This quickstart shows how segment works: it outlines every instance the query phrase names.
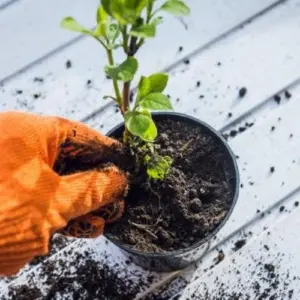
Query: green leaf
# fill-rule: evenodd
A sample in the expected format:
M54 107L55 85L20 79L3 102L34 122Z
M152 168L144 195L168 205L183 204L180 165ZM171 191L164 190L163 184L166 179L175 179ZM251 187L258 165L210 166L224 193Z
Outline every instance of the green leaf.
M138 93L137 98L140 99L144 98L147 95L151 92L151 84L149 78L147 77L142 76L139 83L138 88Z
M160 93L150 93L141 100L138 103L141 108L152 110L172 110L172 106L168 97Z
M156 32L156 28L154 24L145 24L135 28L129 32L129 35L140 38L151 38L155 36Z
M124 0L125 4L130 10L134 10L137 17L140 16L141 13L143 9L147 6L148 2L148 0Z
M168 0L162 5L160 9L164 11L166 11L176 16L186 16L190 14L190 10L189 8L183 1L179 0Z
M107 34L107 27L109 20L109 16L104 9L103 6L100 5L97 10L97 17L96 15L97 22L97 26L95 30L94 31L95 36L99 37L100 36L104 36L104 38Z
M109 20L109 16L102 5L99 5L97 10L97 14L96 17L97 23L103 22L107 23Z
M151 92L163 92L167 85L168 81L168 74L164 73L157 73L150 75L148 78L150 82L151 88Z
M140 138L145 141L150 142L154 141L157 135L157 129L155 124L152 119L151 115L149 111L127 111L125 114L125 124L130 133Z
M148 155L146 155L144 159L144 163L146 164L147 168L147 173L150 178L158 180L162 180L169 174L171 165L172 165L173 161L172 157L166 156L162 156L156 155L152 157Z
M134 24L136 20L140 15L143 9L147 6L148 0L101 0L101 2L106 12L115 19L121 24L123 25L130 24Z
M78 32L89 35L93 36L94 35L93 32L79 24L74 18L69 16L69 17L64 18L61 22L61 24L60 24L62 28L77 32Z
M105 67L105 71L107 75L111 78L116 80L120 80L125 82L130 81L133 79L138 67L138 63L136 59L132 57L128 57L123 63L117 66L113 66L109 65Z
M139 83L138 90L138 94L137 98L141 100L142 99L146 96L151 93L162 93L165 88L167 84L168 80L168 74L164 73L156 73L146 77L142 76Z

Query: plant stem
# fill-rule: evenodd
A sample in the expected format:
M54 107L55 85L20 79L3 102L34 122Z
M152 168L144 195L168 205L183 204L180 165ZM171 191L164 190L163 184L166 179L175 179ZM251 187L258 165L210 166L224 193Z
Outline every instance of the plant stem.
M122 114L124 115L127 110L128 110L129 106L130 87L130 80L129 82L125 82L123 86L123 97L122 101L121 110ZM128 130L125 125L125 130L123 135L123 139L124 143L127 143L129 134Z
M153 3L152 1L148 1L147 10L147 16L146 21L147 25L149 23L152 16Z
M130 87L130 81L126 82L125 82L123 86L123 96L121 109L122 113L125 113L129 107L129 103Z
M122 99L118 84L117 80L116 79L112 79L113 81L113 85L116 96L117 102L121 108L122 103ZM114 61L113 57L112 50L108 49L106 49L108 60L110 65L114 65Z
M128 56L134 56L136 53L138 49L137 44L137 38L135 37L131 37L131 38L129 46L129 52Z
M127 26L123 26L122 31L123 43L123 47L126 54L128 54L129 51L128 46L128 39L127 30Z
M124 115L125 113L129 108L130 90L130 86L131 82L129 81L127 82L125 82L123 86L122 98L121 109L122 114ZM131 38L127 53L126 51L125 51L129 57L133 57L137 50L137 38L135 37L131 37ZM128 140L129 133L127 128L125 127L123 138L124 143L126 143ZM126 32L125 31L125 35L123 37L123 43L125 38L126 40L126 46L128 41L128 36Z

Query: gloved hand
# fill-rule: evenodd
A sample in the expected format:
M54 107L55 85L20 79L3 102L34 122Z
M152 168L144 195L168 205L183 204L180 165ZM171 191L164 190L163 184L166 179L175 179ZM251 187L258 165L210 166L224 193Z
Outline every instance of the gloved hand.
M93 237L102 233L105 220L111 221L119 217L123 207L123 198L127 188L127 182L126 175L114 166L110 166L103 169L84 171L92 166L96 166L102 163L113 162L122 151L121 144L110 138L103 136L82 124L55 117L44 117L18 112L0 113L0 275L11 275L15 273L35 256L47 254L50 237L56 232L60 231L74 236L85 237ZM66 173L66 166L69 170L77 164L82 172L62 176L58 173ZM105 216L100 209L105 206ZM108 206L114 210L109 211Z

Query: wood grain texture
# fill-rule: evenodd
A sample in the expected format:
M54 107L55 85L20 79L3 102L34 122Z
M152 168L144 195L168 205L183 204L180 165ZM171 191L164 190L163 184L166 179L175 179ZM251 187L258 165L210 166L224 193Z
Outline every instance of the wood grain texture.
M285 221L276 208L263 219L257 212L266 210L298 187L300 171L298 115L300 99L300 85L296 84L289 91L293 96L288 99L283 91L280 95L280 104L271 98L299 77L300 23L300 0L291 0L277 7L240 30L235 31L191 58L189 64L182 63L172 70L168 90L176 111L187 113L199 118L220 129L229 126L226 131L244 129L228 142L239 157L238 161L243 187L240 192L239 200L232 216L213 242L211 251L205 258L197 270L191 268L186 271L185 279L192 281L190 288L185 294L186 299L196 291L201 296L208 289L197 281L197 277L203 278L210 291L219 287L213 284L224 272L232 270L231 259L235 258L246 274L251 271L245 269L244 259L251 264L251 257L261 252L259 236L265 227L269 227L276 237L272 237L273 252L268 253L275 256L277 252L285 250L284 234L276 234L277 230ZM104 58L98 54L100 49L95 42L84 39L33 66L27 71L8 81L0 88L1 110L18 109L40 113L55 114L78 120L83 119L90 113L106 104L99 98L111 90L111 83L103 77ZM217 37L227 30L275 1L253 1L242 4L236 1L220 1L209 3L200 0L202 18L196 19L195 15L189 22L189 30L185 31L177 20L167 19L156 44L154 40L140 54L147 59L141 68L145 73L160 69L180 60L187 54ZM107 263L115 261L124 262L125 258L118 249L101 238L90 241L77 241L53 256L50 260L55 260L59 257L66 257L66 268L77 253L87 251L94 254L97 260L101 261L107 252L112 253ZM87 121L90 126L105 132L121 121L121 117L114 107L110 107ZM10 289L32 277L34 281L46 294L47 288L42 284L41 273L41 264L33 269L24 271L22 275L10 283ZM213 268L211 273L203 272L211 267L217 254L216 246L221 247L230 258ZM235 242L242 237L252 231L252 237L247 236L247 246L241 254L231 252ZM136 278L131 272L143 277L149 275L136 266L131 266L121 276L132 276L133 282ZM7 68L9 74L31 61L30 55L28 61L20 56L17 67ZM170 28L176 28L176 37L167 42L166 34ZM285 237L288 245L293 239L298 246L299 240L294 232ZM226 275L223 280L234 286L234 275ZM238 97L239 89L244 86L248 89L244 98ZM298 261L293 250L289 250L291 265ZM288 226L296 225L296 213L293 214ZM165 277L153 273L155 284ZM8 289L8 285L2 282L0 296ZM68 59L72 61L72 68L66 69L65 64ZM51 37L53 44L46 44L42 54L55 44ZM263 103L267 104L250 114L247 113ZM232 121L241 117L244 118L232 127ZM6 57L0 64L8 63L10 57ZM49 23L47 29L50 34L53 24ZM184 45L182 53L177 52L180 45ZM275 166L275 173L270 172L271 166ZM62 38L57 45L70 38ZM8 40L7 49L13 49ZM197 9L198 1L192 3ZM246 123L255 123L251 128ZM28 51L24 43L24 54ZM91 79L91 84L87 85L87 79ZM146 288L147 284L141 285L141 289ZM35 53L31 56L36 58L39 54ZM17 9L13 6L6 11ZM273 225L279 220L281 225ZM196 87L199 80L201 87ZM32 0L28 3L36 3Z

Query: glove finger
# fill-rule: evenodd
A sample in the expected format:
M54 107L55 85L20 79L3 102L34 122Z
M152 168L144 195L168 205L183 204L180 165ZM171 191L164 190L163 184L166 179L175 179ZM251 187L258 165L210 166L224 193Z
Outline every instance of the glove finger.
M124 211L125 205L124 200L120 200L110 204L102 207L96 211L92 212L93 215L99 216L104 219L106 223L111 223L119 219L122 215Z
M59 232L67 236L81 238L91 238L96 237L102 234L105 223L110 223L116 220L122 216L124 209L124 202L125 201L121 200L108 205L107 205L100 209L84 216L79 217L68 222L67 226Z
M115 164L121 166L120 161L128 161L128 157L131 156L129 151L123 144L118 141L103 135L81 123L58 118L60 129L63 133L62 135L64 138L61 142L58 151L58 153L54 168L59 174L70 174L75 171L82 171L87 170L98 165L110 162ZM123 160L125 156L127 159Z
M83 216L91 212L96 211L102 207L116 201L116 199L123 199L126 195L128 187L127 176L117 168L111 165L110 167L97 171L84 172L66 176L61 176L59 187L56 191L55 205L57 210L63 218L64 220L68 221L77 217Z
M90 214L83 216L70 221L65 228L64 228L59 232L67 236L79 238L93 238L98 237L98 236L103 234L104 224L105 226L105 221L103 218L96 216L91 215L93 214Z

